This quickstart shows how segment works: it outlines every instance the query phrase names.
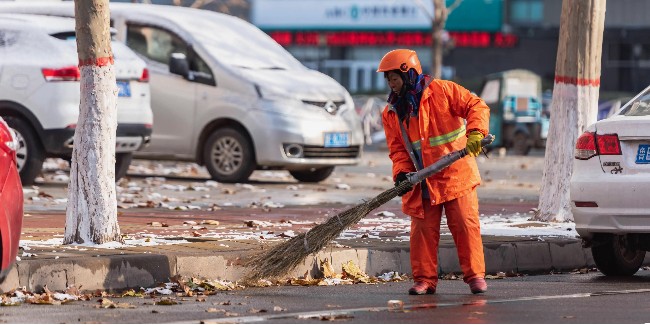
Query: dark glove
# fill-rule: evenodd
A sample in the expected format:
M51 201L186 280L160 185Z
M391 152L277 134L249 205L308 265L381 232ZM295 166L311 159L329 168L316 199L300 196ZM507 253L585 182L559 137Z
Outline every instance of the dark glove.
M407 174L406 172L401 172L399 173L398 173L395 179L395 187L399 186L402 182L407 181L408 183ZM399 195L400 197L409 192L413 189L413 185L410 186L397 194Z

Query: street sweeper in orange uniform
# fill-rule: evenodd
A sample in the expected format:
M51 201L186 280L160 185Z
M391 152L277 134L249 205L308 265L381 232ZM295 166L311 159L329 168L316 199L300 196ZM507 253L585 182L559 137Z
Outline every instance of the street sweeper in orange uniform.
M436 79L422 73L421 65L415 51L404 49L389 51L381 60L377 72L383 72L390 89L388 104L382 116L390 158L393 162L392 173L396 186L407 179L407 174L428 166L450 152L467 148L469 155L455 162L448 167L401 193L403 212L411 216L410 255L414 284L408 294L418 295L435 293L438 280L438 253L441 217L444 212L456 246L464 280L474 294L486 292L484 253L480 230L477 193L476 189L481 180L475 159L481 151L481 141L489 132L489 108L482 99L454 82Z

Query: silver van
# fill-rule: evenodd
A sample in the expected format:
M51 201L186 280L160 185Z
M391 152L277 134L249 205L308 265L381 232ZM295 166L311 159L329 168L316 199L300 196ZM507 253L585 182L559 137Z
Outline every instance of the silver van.
M182 7L123 3L111 3L111 25L118 30L116 37L145 59L150 70L151 105L154 116L154 126L150 146L136 153L136 158L193 161L206 166L214 180L225 182L244 182L255 169L286 169L300 182L318 182L328 178L335 166L357 164L362 153L363 135L352 99L346 89L328 76L305 67L265 33L249 23L238 18L209 11ZM18 12L62 16L74 16L73 2L57 3L0 3L0 12Z

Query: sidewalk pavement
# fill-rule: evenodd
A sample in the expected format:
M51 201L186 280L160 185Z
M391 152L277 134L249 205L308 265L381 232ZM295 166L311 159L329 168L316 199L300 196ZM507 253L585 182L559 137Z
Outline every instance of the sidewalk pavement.
M359 166L342 166L326 181L316 184L299 184L287 173L260 171L253 174L253 184L217 184L209 180L208 172L198 166L167 162L134 161L131 166L136 173L128 181L121 183L119 225L128 245L113 247L62 245L65 220L66 180L60 166L50 168L40 186L27 190L20 258L0 288L4 291L23 286L30 290L39 290L46 285L51 290L61 290L73 285L86 290L114 290L155 286L174 275L191 276L234 281L241 279L247 271L240 262L264 247L278 242L282 237L305 231L328 218L392 186L391 163L386 152L368 150ZM554 271L570 271L594 266L590 250L582 248L572 223L552 225L528 221L531 209L537 206L543 163L542 156L492 156L488 159L482 156L477 158L484 182L478 189L487 272L494 275L498 272L526 274ZM398 197L377 210L387 212L378 218L376 210L316 256L308 259L288 276L301 276L312 269L318 259L328 258L338 272L341 264L351 260L370 276L392 271L410 274L408 231L410 222L402 212ZM452 238L443 224L439 257L440 274L461 272ZM190 204L201 209L189 209Z
M304 231L323 219L299 222L281 229L263 224L244 224L245 217L252 215L245 209L225 209L211 213L202 212L141 210L120 212L119 223L123 235L134 237L134 233L148 233L152 236L140 236L139 245L112 247L61 245L65 216L62 211L30 213L25 216L19 259L0 288L3 292L20 286L33 291L41 290L45 286L51 290L61 290L73 285L84 290L120 290L128 288L153 287L168 280L172 276L177 275L236 281L241 279L247 271L241 264L241 260L261 250L263 246L279 242L270 240L261 241L249 235L256 233L276 236L280 233L290 235L292 231ZM553 271L570 271L594 266L590 250L582 247L579 238L566 237L512 236L484 235L483 239L487 274L506 273L530 274ZM309 258L288 276L301 276L314 268L319 259L328 258L335 268L351 260L370 276L392 271L410 274L408 233L388 229L378 236L370 235L365 238L339 239L315 256ZM452 238L443 231L439 256L440 274L461 272ZM313 215L316 209L335 211L334 207L297 207L285 209L281 213L265 215L266 220L285 222L286 215ZM219 220L219 225L206 223L195 225L182 220L212 219ZM206 232L217 231L228 236L205 236ZM164 242L169 244L148 245L158 243L157 236L165 234ZM529 209L524 205L520 205L519 210ZM398 205L387 208L397 211ZM43 245L29 244L42 241ZM185 223L182 227L173 224Z

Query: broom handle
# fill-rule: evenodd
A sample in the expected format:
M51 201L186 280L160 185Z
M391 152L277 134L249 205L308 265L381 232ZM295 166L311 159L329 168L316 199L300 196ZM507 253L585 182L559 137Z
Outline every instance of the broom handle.
M434 163L424 168L419 171L407 174L407 179L410 183L414 185L420 182L426 178L441 171L443 169L447 167L456 161L466 156L468 153L466 148L460 150L452 152L443 157ZM485 138L481 140L481 147L486 146L492 143L495 137L491 134L488 134Z

